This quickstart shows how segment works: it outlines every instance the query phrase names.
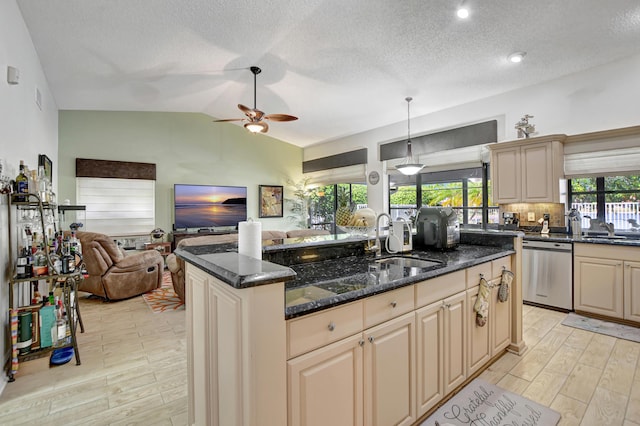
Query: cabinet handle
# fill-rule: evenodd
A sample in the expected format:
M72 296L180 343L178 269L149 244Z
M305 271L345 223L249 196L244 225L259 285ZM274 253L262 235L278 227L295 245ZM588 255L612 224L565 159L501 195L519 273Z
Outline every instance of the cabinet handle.
M365 341L361 339L359 342L359 346L363 347L365 343Z
M331 321L328 326L328 330L330 331L334 331L335 329L335 323L332 321Z
M374 336L369 336L368 340L369 340L370 343L373 343L375 339Z
M397 306L397 302L396 301L392 301L390 304L391 307L394 308Z

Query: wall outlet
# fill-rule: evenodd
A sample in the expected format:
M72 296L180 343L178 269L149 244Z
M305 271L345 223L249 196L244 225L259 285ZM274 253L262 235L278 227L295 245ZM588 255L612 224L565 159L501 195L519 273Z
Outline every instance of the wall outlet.
M535 222L535 212L528 212L527 216L527 220L530 222Z

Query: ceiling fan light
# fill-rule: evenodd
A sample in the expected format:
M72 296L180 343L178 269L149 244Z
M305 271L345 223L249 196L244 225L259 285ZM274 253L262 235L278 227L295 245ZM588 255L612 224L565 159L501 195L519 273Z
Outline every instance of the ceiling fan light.
M252 133L265 133L267 128L267 127L264 123L260 122L248 122L244 124L245 129Z

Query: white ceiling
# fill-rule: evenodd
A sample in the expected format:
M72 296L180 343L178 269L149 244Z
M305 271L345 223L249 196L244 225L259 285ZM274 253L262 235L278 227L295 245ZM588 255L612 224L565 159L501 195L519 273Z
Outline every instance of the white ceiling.
M268 113L284 113L299 116L298 122L271 123L268 135L302 147L406 120L406 96L412 96L411 116L421 115L563 76L640 53L640 0L465 0L472 14L463 22L454 14L461 0L276 0L250 1L228 0L17 0L35 45L51 89L59 109L202 112L216 118L244 117L235 105L253 106L253 76L247 67L257 65L264 71L258 76L257 107ZM528 52L522 64L507 63L506 56L515 51ZM235 124L211 123L215 127Z

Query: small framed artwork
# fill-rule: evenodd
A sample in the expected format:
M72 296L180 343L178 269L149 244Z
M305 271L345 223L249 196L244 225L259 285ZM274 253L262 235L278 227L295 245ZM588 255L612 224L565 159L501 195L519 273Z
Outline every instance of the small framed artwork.
M42 154L40 154L38 160L38 166L42 166L45 168L44 169L45 176L51 185L52 182L52 162L46 155Z
M263 185L259 185L259 218L283 217L283 186Z

